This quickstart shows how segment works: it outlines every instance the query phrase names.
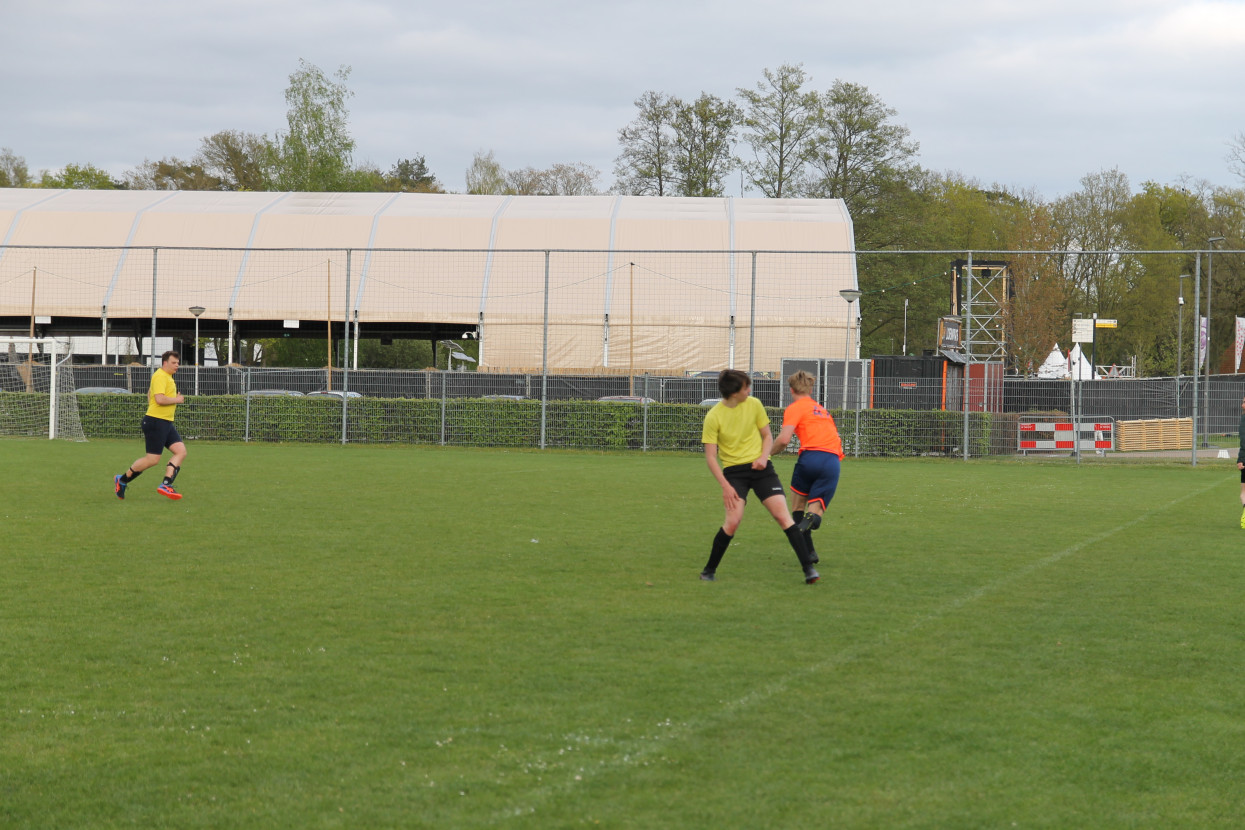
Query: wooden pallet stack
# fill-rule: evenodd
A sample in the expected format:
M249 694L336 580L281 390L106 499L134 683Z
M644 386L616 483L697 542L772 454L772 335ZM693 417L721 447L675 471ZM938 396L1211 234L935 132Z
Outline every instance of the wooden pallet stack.
M1160 419L1120 421L1116 425L1116 450L1122 452L1152 450L1184 450L1193 448L1193 427L1192 418Z

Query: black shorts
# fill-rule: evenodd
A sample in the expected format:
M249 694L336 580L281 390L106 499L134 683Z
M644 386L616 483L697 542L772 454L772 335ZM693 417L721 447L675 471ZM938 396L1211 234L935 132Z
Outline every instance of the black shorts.
M771 461L763 470L754 470L750 464L733 465L723 469L724 476L741 498L746 501L749 491L755 492L762 502L774 496L785 496L781 481Z
M146 453L160 455L164 449L183 442L172 421L145 415L141 423L141 428L145 438Z

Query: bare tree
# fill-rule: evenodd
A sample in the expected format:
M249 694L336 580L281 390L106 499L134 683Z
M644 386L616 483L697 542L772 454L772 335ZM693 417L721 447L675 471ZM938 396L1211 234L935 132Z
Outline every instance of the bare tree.
M631 123L619 130L619 140L622 150L616 161L614 172L617 178L614 191L635 195L670 195L674 181L674 162L675 142L673 118L677 101L664 93L647 91L636 100L637 116Z
M1243 180L1245 180L1245 130L1235 136L1229 143L1229 151L1227 158L1230 170Z

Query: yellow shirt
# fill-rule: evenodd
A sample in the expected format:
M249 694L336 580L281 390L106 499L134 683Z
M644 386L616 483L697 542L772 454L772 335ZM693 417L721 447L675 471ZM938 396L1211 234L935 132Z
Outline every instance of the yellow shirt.
M760 457L763 447L760 428L768 428L770 421L763 404L756 398L750 396L734 407L728 407L722 401L713 406L706 415L702 432L702 444L717 444L719 461L723 467L751 463Z
M149 405L145 415L170 421L174 420L176 405L160 405L155 402L155 395L159 393L169 397L177 396L177 389L173 376L162 369L156 369L151 378L148 397Z

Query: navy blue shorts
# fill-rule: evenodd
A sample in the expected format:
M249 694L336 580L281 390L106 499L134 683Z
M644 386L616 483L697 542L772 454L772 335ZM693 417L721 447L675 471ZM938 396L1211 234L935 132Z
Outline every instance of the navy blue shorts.
M771 461L763 470L755 470L748 464L732 465L723 469L723 474L741 498L746 501L749 491L755 492L760 500L764 501L774 496L785 496L781 481Z
M840 457L834 453L816 450L807 450L800 453L792 475L791 486L792 491L806 498L808 502L821 502L823 511L834 497L840 475Z
M163 419L145 415L140 426L145 437L146 453L160 455L165 448L171 448L174 444L181 443L182 439L176 429L173 422Z

